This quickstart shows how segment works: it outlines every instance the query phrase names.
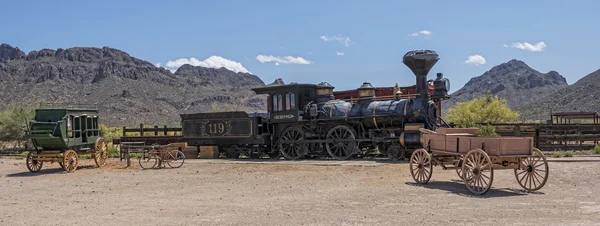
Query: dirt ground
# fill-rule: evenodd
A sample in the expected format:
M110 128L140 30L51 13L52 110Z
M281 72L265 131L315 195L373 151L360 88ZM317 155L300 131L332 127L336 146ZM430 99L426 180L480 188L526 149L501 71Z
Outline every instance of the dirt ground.
M482 196L473 196L452 170L443 171L440 167L435 167L432 179L427 185L416 185L410 175L407 162L391 164L387 162L367 161L304 161L298 162L280 161L254 162L226 160L189 160L179 169L142 170L136 166L126 169L124 163L112 159L106 167L98 169L91 160L83 160L75 173L68 174L58 168L58 164L45 164L40 173L31 173L27 170L24 159L0 159L0 225L430 225L439 223L453 225L600 225L600 157L557 158L550 162L550 177L544 188L534 193L525 193L518 184L511 170L495 170L492 190Z

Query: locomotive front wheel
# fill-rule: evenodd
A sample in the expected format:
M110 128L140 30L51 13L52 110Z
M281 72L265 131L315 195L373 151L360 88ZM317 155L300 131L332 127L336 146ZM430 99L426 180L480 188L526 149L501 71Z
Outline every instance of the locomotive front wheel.
M73 150L68 150L63 153L63 169L70 173L74 172L77 168L78 164L78 154Z
M93 155L94 159L95 162L98 167L101 167L105 165L108 157L108 147L107 143L105 139L101 137L100 137L96 139L95 146L95 154Z
M423 149L419 149L414 151L411 156L409 165L411 174L414 180L418 183L422 184L426 184L430 179L432 175L433 166L431 162L431 156L428 152Z
M349 158L356 153L358 145L356 141L355 142L356 137L354 129L346 125L338 125L329 130L327 134L326 139L330 141L326 143L326 147L327 151L331 157L337 160L345 160Z
M534 191L538 190L544 186L548 178L549 170L548 163L544 154L538 149L534 147L534 155L526 158L522 158L520 164L520 169L514 169L515 176L520 186L529 191Z
M481 195L487 192L491 187L493 180L493 172L492 163L490 157L483 150L479 149L475 149L468 152L463 159L462 168L462 178L465 184L470 191L474 194Z
M308 149L307 145L303 142L305 139L305 132L301 128L296 126L292 126L287 128L283 131L279 140L279 148L281 153L285 159L290 160L296 160L302 157L307 153ZM283 141L299 141L296 143L283 143Z
M35 160L33 160L33 157L32 152L29 152L26 159L26 163L27 167L30 172L39 172L41 169L43 165L43 162Z

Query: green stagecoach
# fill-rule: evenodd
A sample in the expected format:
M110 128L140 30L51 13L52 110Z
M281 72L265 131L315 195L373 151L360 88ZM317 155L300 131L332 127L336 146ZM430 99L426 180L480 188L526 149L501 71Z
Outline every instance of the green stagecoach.
M105 165L108 155L108 145L105 139L101 135L99 130L98 115L98 111L89 109L35 109L35 118L29 122L27 134L28 138L31 139L35 149L29 153L26 159L26 163L29 171L34 172L40 171L44 162L58 162L63 169L70 173L76 171L78 164L79 154L91 154L95 162L98 167Z

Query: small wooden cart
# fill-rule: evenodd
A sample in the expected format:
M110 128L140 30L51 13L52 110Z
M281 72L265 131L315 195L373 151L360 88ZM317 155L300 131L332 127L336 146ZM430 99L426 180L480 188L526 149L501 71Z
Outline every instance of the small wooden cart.
M469 190L474 194L481 195L489 190L493 182L495 169L513 169L517 182L528 191L538 190L544 186L548 178L549 170L547 161L543 153L533 146L533 137L487 137L477 136L479 128L439 128L436 132L422 129L424 140L424 148L415 150L411 156L409 165L412 176L417 183L425 184L430 180L434 165L440 165L444 170L454 168Z

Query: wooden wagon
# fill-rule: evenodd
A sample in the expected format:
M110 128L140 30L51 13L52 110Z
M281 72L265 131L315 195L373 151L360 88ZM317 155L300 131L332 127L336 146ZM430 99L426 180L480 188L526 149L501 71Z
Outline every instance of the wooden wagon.
M424 147L413 152L409 164L412 177L418 183L425 184L430 180L434 165L440 165L444 170L454 168L467 187L472 193L480 195L486 193L491 187L494 176L494 170L501 169L513 169L517 182L528 191L538 190L544 186L548 178L549 170L547 161L543 153L533 146L533 137L489 137L477 136L479 128L439 128L436 132L422 129L424 140Z

